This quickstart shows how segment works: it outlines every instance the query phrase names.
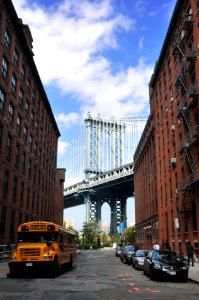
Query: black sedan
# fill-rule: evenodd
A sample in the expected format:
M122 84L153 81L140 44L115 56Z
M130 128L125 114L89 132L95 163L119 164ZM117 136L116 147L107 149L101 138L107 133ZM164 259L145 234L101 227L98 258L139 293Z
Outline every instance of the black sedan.
M126 245L122 253L120 258L123 263L127 264L131 264L132 262L132 256L135 252L137 249L137 247L132 245L128 245L127 247Z
M144 261L143 270L144 274L145 274L149 275L150 279L171 278L180 280L184 282L188 281L188 270L189 268L187 264L181 260L179 256L174 252L164 250L166 251L150 251L148 255L146 257Z
M143 266L145 258L148 255L149 251L150 250L137 250L132 257L132 262L133 268L138 269L143 269Z

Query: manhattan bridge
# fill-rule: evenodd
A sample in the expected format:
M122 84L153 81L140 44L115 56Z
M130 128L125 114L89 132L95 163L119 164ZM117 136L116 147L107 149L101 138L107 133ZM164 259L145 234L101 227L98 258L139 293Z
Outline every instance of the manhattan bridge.
M64 194L64 208L67 208L85 204L85 222L95 222L98 226L99 231L101 228L101 209L103 204L107 202L110 207L110 233L115 234L121 229L127 228L127 220L126 207L127 199L134 196L133 158L133 156L148 118L146 115L137 117L112 118L108 119L103 118L99 115L93 118L89 112L81 128L69 148L61 167L66 168L66 174Z

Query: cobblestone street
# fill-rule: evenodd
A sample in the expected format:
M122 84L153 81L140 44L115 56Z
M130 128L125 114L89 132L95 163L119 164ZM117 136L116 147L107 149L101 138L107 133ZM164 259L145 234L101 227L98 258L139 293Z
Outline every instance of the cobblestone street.
M169 299L173 298L178 299L198 299L199 295L199 285L193 282L189 282L185 284L176 282L160 282L152 281L146 276L144 276L142 271L136 271L130 266L123 264L120 259L115 257L113 248L106 250L90 250L80 252L72 271L68 271L60 274L54 278L49 278L46 276L24 276L17 278L9 278L6 274L6 269L1 270L0 285L0 299L17 299L26 300L30 299L49 300L53 299L60 300L65 300L69 299L78 300L118 300L139 299Z

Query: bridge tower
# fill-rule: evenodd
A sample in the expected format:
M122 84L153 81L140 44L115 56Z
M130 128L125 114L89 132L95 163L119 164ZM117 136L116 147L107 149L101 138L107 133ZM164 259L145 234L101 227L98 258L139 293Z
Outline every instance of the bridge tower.
M91 117L89 112L85 120L86 130L86 169L84 170L85 176L85 182L88 182L93 175L98 175L103 172L117 168L124 164L125 150L125 123L120 121L116 122L113 118L110 120L102 119L99 114L96 118ZM111 209L111 214L110 218L111 220L110 233L116 233L118 225L122 222L124 223L124 227L126 227L126 199L113 199L106 201L103 199L96 199L87 192L84 195L84 200L86 207L86 222L96 222L97 224L101 224L101 208L104 202L108 202Z

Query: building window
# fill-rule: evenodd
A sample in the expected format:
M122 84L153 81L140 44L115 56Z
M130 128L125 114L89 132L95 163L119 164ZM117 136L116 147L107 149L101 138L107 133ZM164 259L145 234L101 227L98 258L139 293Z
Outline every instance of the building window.
M17 194L17 177L14 177L13 182L13 198L16 198Z
M162 95L162 86L160 82L159 87L159 92L161 98Z
M16 83L17 81L15 76L13 73L11 80L11 91L14 93L16 93Z
M164 89L166 86L166 72L164 70L163 77Z
M0 90L0 111L3 111L4 110L5 102L5 95L1 89Z
M28 128L24 127L23 135L23 139L26 144L27 141L27 129Z
M2 74L4 78L7 78L8 66L7 60L3 57L2 62Z
M0 126L0 148L1 150L2 140L3 132L3 128L4 127Z
M172 103L173 101L173 90L172 83L169 88L170 94L170 99Z
M34 124L34 112L32 110L31 115L31 121L33 127Z
M26 163L26 156L25 152L23 152L22 159L22 167L23 171L25 171Z
M26 120L28 118L29 108L29 104L30 103L26 102L25 109L25 114Z
M32 103L35 103L36 95L35 91L33 89L32 98Z
M14 52L14 63L16 67L18 67L19 57L18 51L15 49Z
M29 159L28 164L28 178L30 181L31 177L31 161Z
M24 80L25 76L25 69L23 65L22 64L21 71L21 80Z
M6 212L7 212L6 208L2 208L0 222L0 235L4 236L5 235L5 231L6 217Z
M15 150L15 166L18 166L19 164L19 146L17 143Z
M17 118L17 131L18 135L20 135L21 127L21 118L19 115Z
M19 92L19 105L22 109L23 103L23 96L24 94L22 89L20 89Z
M30 88L31 86L29 78L27 81L27 91L28 95L30 92Z
M32 135L30 135L29 142L29 148L32 153L33 138Z
M166 112L168 112L168 98L166 94L165 99Z
M30 199L30 188L28 188L27 193L27 198L26 205L26 209L29 209Z
M24 183L21 184L21 188L20 201L21 206L23 204L24 192Z
M9 172L6 170L4 173L3 189L3 193L6 194L8 193L8 189L9 179Z
M10 48L11 38L8 32L6 30L5 34L4 41L7 48Z
M8 119L9 123L12 123L14 118L14 108L12 104L9 104Z
M170 76L172 68L171 67L171 59L169 59L168 62L168 73Z
M36 120L36 134L38 134L38 122Z
M35 157L37 157L37 151L38 147L36 143L35 142L34 151Z
M6 159L10 160L11 156L11 137L9 134L7 138L6 153Z
M197 0L196 6L197 4L197 11L199 8L199 0Z

